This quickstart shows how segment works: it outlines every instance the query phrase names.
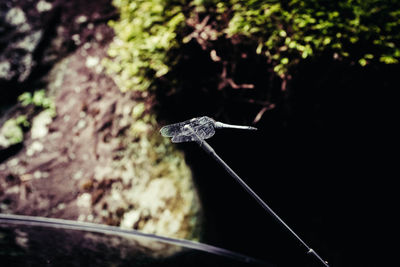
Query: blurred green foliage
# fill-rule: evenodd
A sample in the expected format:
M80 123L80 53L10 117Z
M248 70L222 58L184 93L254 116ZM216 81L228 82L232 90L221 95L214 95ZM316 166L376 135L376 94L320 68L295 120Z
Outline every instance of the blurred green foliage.
M149 89L155 79L165 76L174 66L179 59L179 49L192 39L196 39L203 49L212 50L216 40L231 40L238 38L245 43L259 55L273 65L273 69L279 76L284 77L302 60L328 53L337 60L344 59L364 66L373 63L384 63L389 64L398 63L400 56L400 50L397 45L400 39L400 2L392 0L341 0L333 1L311 0L306 1L294 0L280 1L272 0L256 1L228 0L224 1L208 0L152 0L148 1L114 0L114 4L120 11L120 20L110 22L116 33L116 39L111 45L108 52L110 57L105 63L121 90L137 90L141 91ZM205 31L204 20L194 21L195 16L200 17L210 16L207 22L212 36ZM197 35L192 34L197 31Z

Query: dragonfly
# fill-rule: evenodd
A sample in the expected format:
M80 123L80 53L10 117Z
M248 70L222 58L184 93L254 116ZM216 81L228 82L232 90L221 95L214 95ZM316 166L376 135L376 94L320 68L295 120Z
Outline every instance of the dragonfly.
M215 133L215 129L230 129L253 130L257 130L257 128L250 126L245 126L228 124L217 121L211 118L206 116L202 116L181 122L169 125L162 127L160 131L163 137L172 137L172 143L190 142L192 141L199 142L199 139L203 140L211 138Z
M245 183L215 151L205 140L212 137L215 133L215 129L227 128L249 130L257 130L257 128L249 126L243 126L227 124L220 122L206 116L204 116L164 126L160 130L161 135L165 137L172 137L172 142L174 143L189 142L194 141L217 161L247 192L251 196L256 200L261 207L275 219L289 232L307 249L307 253L316 257L325 267L329 267L328 263L322 259L320 255L299 237L275 212Z

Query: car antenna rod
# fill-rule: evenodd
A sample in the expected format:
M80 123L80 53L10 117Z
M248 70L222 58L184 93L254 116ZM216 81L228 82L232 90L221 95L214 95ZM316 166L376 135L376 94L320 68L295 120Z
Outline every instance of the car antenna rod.
M307 254L310 254L316 257L324 266L329 267L328 262L323 260L316 251L309 246L261 199L219 156L215 151L205 140L212 137L215 133L215 129L226 128L249 130L257 130L257 128L249 126L244 126L232 125L218 122L206 116L195 118L183 122L167 125L160 129L162 136L171 137L173 143L190 142L195 142L216 160L258 203L267 212L275 219L301 243L307 250Z

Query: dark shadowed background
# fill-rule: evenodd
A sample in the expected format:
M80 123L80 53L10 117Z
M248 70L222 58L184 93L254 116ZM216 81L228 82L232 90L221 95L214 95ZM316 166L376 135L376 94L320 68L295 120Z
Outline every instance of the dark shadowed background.
M395 198L396 131L398 102L395 94L399 86L399 5L392 1L338 1L325 6L315 1L254 1L247 3L239 1L129 1L76 1L7 1L0 4L0 190L1 212L77 219L80 211L76 206L78 196L87 191L92 195L91 208L95 209L123 174L115 174L112 164L124 157L127 143L139 143L148 128L153 135L163 125L201 116L209 116L221 122L258 127L258 131L220 130L208 142L232 168L303 240L333 266L386 266L380 252L388 254L391 216L397 210L391 208ZM202 208L201 230L194 230L201 241L269 261L279 266L321 266L295 239L268 214L210 157L194 143L177 144L191 170ZM35 142L30 129L35 117L44 110L59 112L45 126L56 141ZM101 210L114 210L98 222L119 226L124 213L135 208L102 205ZM111 166L105 173L103 182L95 182L97 166ZM34 194L28 185L31 180L49 188ZM55 67L67 77L63 86L57 85L57 75L50 71ZM38 180L46 173L51 173L54 186ZM128 157L133 165L138 164L134 147ZM17 163L28 171L19 173L13 169ZM150 217L142 215L144 224ZM139 222L132 227L141 230ZM34 95L41 88L43 94Z

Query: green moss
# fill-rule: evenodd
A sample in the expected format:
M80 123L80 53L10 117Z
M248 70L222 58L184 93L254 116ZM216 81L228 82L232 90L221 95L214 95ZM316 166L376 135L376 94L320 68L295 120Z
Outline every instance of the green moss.
M168 51L174 48L178 47L179 39L177 39L177 35L184 24L185 18L182 11L182 1L164 0L138 1L122 0L114 0L113 3L120 11L120 19L117 21L110 21L109 25L114 28L116 35L116 39L110 46L108 52L110 58L103 61L112 77L122 91L132 90L143 91L148 89L151 85L153 80L168 73L172 59L168 57Z
M114 0L113 2L120 12L120 19L109 23L115 30L116 38L108 50L109 59L104 60L107 69L122 91L132 90L143 91L153 88L154 81L171 72L180 56L179 51L187 41L192 39L189 35L201 24L201 20L193 24L193 18L199 14L203 17L207 15L212 16L208 22L213 31L208 32L214 36L203 40L207 45L203 46L213 50L213 41L220 39L230 39L240 35L260 56L273 63L278 76L286 75L290 69L302 60L314 57L327 52L338 58L346 58L363 66L375 62L389 64L397 63L400 58L400 51L394 44L400 42L400 3L388 0L378 1L374 0L304 1L297 0L283 1L272 0L258 1L228 0L223 2L214 0L152 0L148 1Z
M343 57L351 56L354 61L364 66L376 59L386 64L397 63L399 58L396 52L396 48L390 44L400 39L399 29L400 25L400 12L392 12L392 10L398 10L400 6L392 1L379 1L371 0L357 1L345 0L329 2L292 0L284 3L280 1L229 1L234 12L226 32L228 36L241 35L246 36L258 44L257 53L263 53L277 65L275 69L278 74L283 75L287 72L289 67L303 59L317 55L327 51ZM290 63L283 59L290 58Z

